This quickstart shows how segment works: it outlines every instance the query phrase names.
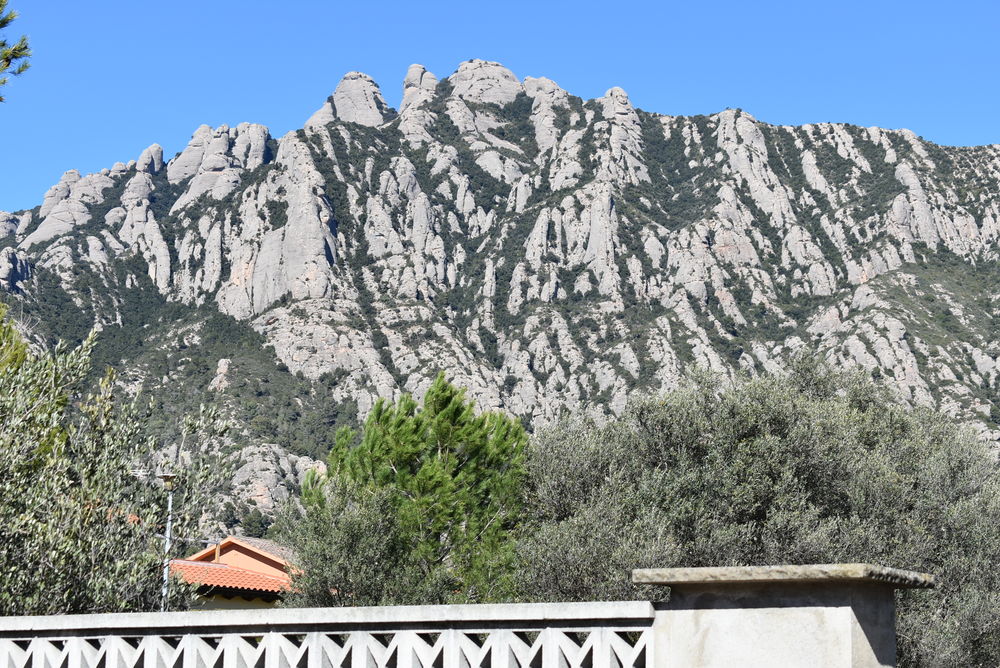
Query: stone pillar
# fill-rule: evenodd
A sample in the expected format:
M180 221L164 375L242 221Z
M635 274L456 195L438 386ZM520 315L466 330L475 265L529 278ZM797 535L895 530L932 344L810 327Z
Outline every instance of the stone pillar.
M878 668L895 666L896 650L894 588L933 587L934 579L932 575L865 564L829 564L821 565L708 568L637 569L632 575L634 583L671 586L670 601L657 606L654 648L655 668L757 668L834 668Z

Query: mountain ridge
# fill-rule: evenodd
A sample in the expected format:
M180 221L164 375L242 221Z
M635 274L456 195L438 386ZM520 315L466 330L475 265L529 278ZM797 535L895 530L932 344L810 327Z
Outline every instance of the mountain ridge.
M64 325L38 305L61 300L64 319L70 310L106 331L123 325L129 298L189 307L177 323L151 321L144 326L180 330L215 310L256 334L315 404L355 405L354 415L365 414L377 397L424 391L440 368L465 387L483 408L503 408L537 428L570 411L600 416L621 411L629 394L672 388L693 363L724 374L778 370L799 350L815 350L838 366L859 366L882 378L909 403L935 406L973 424L988 440L999 440L997 255L1000 236L1000 145L942 148L909 132L835 124L774 127L734 108L707 116L664 116L636 109L620 87L585 102L544 77L519 79L497 62L468 61L443 80L416 64L407 71L400 111L389 108L372 78L350 72L300 129L274 139L262 125L200 126L186 148L166 163L156 144L131 161L88 176L68 171L35 209L0 215L0 285L44 339ZM122 349L118 364L129 370L146 354L140 341ZM161 379L133 382L149 392L169 381ZM207 381L189 392L217 397Z

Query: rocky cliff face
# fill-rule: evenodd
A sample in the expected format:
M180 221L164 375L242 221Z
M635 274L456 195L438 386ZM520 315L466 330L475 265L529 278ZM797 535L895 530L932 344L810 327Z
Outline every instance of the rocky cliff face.
M440 368L466 387L483 407L502 408L538 426L568 411L599 415L621 411L630 392L670 388L692 363L730 374L780 368L794 352L807 347L844 366L860 365L886 380L910 402L940 406L998 440L1000 169L1000 147L939 147L908 132L834 124L772 127L737 109L708 116L673 117L637 110L619 87L596 100L582 101L546 78L520 80L498 63L468 61L443 80L414 64L406 75L401 110L389 109L376 83L362 73L349 73L301 129L275 139L260 125L198 129L186 149L167 162L155 143L136 160L87 176L68 171L34 210L0 214L0 286L43 326L52 321L53 293L103 330L130 326L130 293L142 293L162 305L187 305L189 313L222 312L253 329L319 404L354 404L362 415L377 397L422 391ZM116 362L137 367L139 346L125 347ZM156 387L169 377L137 378L135 386Z

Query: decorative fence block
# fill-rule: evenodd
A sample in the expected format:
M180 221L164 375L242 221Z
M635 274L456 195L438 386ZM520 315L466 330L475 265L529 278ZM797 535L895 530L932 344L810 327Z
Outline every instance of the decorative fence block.
M222 611L18 618L13 628L4 628L0 619L0 668L650 668L653 610L649 603L613 603L456 606L247 611Z

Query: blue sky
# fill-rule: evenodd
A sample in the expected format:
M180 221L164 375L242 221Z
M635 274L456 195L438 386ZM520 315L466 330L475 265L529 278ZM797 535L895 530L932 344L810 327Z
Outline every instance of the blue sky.
M68 168L89 172L134 158L150 143L159 142L169 156L182 149L198 124L260 122L276 136L301 126L349 70L362 70L379 82L390 105L397 106L407 65L418 61L443 78L465 59L480 58L502 62L520 76L548 76L572 93L590 99L614 85L624 87L637 107L668 114L710 113L738 106L764 121L780 124L832 121L910 129L934 142L956 145L1000 143L1000 3L983 1L751 2L585 2L474 2L351 2L220 0L152 2L144 0L9 0L22 16L5 32L8 39L27 33L35 53L32 69L3 89L8 101L0 107L0 210L15 210L39 204L45 191Z

